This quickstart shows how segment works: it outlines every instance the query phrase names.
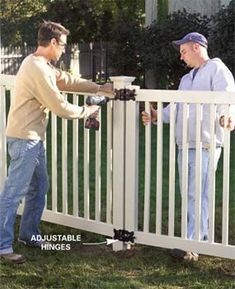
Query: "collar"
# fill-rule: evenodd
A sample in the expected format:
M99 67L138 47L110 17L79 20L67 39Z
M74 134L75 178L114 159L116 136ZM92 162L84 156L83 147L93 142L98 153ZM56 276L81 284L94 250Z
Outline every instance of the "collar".
M196 73L200 70L204 68L210 60L210 57L209 59L205 61L202 65L196 68L191 69L189 73L189 74L192 80L194 77L195 73Z

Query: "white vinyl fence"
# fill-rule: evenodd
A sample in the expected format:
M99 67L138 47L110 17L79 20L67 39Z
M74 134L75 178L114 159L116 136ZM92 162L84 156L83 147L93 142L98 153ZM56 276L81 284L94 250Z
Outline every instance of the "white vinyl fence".
M84 120L76 120L72 121L62 120L52 114L48 129L46 143L51 186L47 198L47 206L43 216L43 220L84 230L112 237L115 229L123 229L134 232L135 243L157 246L165 248L178 248L195 251L204 254L235 259L235 135L225 129L225 141L218 169L215 175L212 161L210 168L209 225L209 232L208 241L200 241L200 218L201 190L200 181L201 159L201 142L200 138L202 105L210 105L210 124L211 140L210 147L215 149L215 109L217 104L224 104L227 109L227 118L230 105L235 105L235 93L217 92L175 91L139 89L130 85L134 78L128 77L113 77L114 87L118 89L126 87L135 88L137 93L135 101L111 101L101 110L100 117L101 127L99 131L84 130ZM195 104L197 113L195 128L197 137L196 146L196 154L197 162L196 179L195 222L196 232L194 240L187 240L187 158L188 146L187 139L189 104ZM0 105L1 116L0 127L0 187L2 187L7 173L7 161L6 144L4 132L6 121L7 109L14 84L14 76L0 75L1 94ZM174 108L177 103L184 103L183 119L183 148L182 191L180 195L176 160L177 156L175 141L175 112ZM158 125L144 127L140 119L140 108L144 104L145 110L149 111L149 102L158 102ZM166 102L171 104L170 125L165 125L162 121L162 109ZM69 101L78 104L83 104L85 96L79 93L63 93ZM126 244L120 241L113 245L115 250L126 249ZM210 148L210 157L214 160L214 150ZM19 213L23 212L21 206Z

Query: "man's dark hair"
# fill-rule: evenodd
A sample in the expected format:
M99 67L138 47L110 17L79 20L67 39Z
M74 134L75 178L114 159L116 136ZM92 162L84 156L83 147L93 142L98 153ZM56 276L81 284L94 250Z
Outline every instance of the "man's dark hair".
M67 35L70 33L68 29L67 29L63 26L61 24L50 21L44 21L40 26L38 33L38 39L37 41L39 46L44 46L44 47L48 46L51 40L51 39L55 38L58 43L62 34Z

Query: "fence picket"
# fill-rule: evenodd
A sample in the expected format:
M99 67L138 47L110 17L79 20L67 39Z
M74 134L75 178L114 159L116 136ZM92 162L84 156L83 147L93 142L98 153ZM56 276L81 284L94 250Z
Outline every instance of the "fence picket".
M223 203L222 212L223 210L222 219L222 242L224 245L228 245L229 225L229 185L230 165L230 133L225 128L224 135L224 146L223 169L224 167L223 174ZM229 114L229 107L227 104L224 119L225 123L227 123Z
M202 113L202 109L201 104L196 104L196 157L195 155L196 160L195 165L196 165L195 170L195 235L194 239L199 241L201 239L200 235L201 221L201 185L202 177L201 179L202 161L202 151L201 132L202 128L201 127Z
M147 125L145 129L145 174L144 181L145 179L145 184L144 189L145 187L144 194L144 232L149 232L150 212L150 195L151 175L151 163L150 165L151 159L151 125ZM146 111L150 114L150 112L149 103L146 103L145 107Z
M208 235L209 233L208 239L210 243L214 242L215 222L215 151L216 147L215 136L215 122L216 118L215 116L216 112L216 108L214 104L210 104L210 133L211 137L210 144L210 148L212 148L210 151L210 160L213 160L210 162L209 173L209 202L209 226Z
M162 185L163 171L162 173L163 167L163 116L162 114L163 104L162 102L158 102L158 116L157 137L157 173L156 180L157 184L156 191L157 196L156 197L156 234L161 234L162 226Z
M79 178L78 167L79 153L78 155L79 149L79 143L78 139L79 133L79 121L78 119L73 121L73 215L75 216L79 216ZM73 103L76 105L78 105L78 96L79 95L75 94L73 96Z
M168 226L168 235L170 236L174 236L174 232L175 224L174 226L175 220L175 112L176 104L174 103L170 103L170 138L169 159L169 206L168 213L169 217Z

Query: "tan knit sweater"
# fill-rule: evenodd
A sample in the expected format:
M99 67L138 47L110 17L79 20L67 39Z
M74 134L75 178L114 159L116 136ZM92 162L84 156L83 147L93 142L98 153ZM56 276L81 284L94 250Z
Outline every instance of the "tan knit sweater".
M12 96L10 109L7 122L6 135L9 137L24 139L37 139L44 140L48 119L49 111L51 111L62 118L71 119L81 118L86 116L86 109L70 103L66 101L60 91L61 90L96 93L100 87L97 84L80 78L76 78L71 75L70 74L55 68L49 64L45 58L41 56L35 56L32 54L25 58L17 74L16 79L13 96Z

